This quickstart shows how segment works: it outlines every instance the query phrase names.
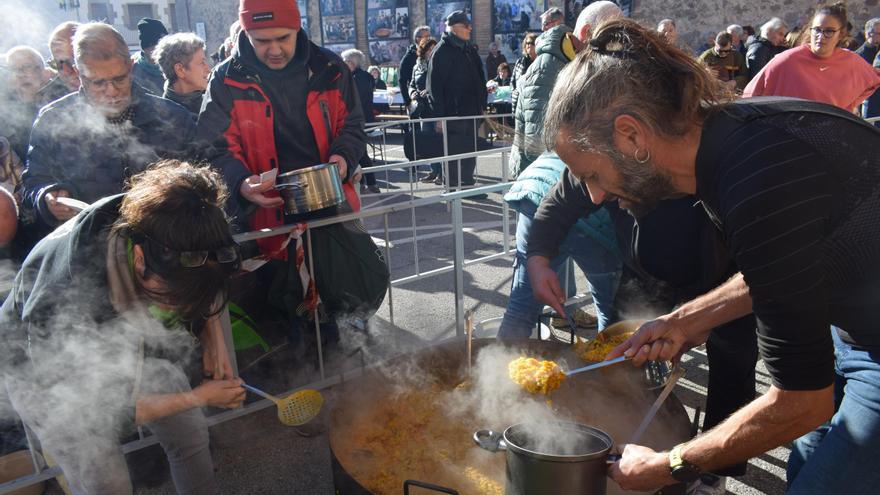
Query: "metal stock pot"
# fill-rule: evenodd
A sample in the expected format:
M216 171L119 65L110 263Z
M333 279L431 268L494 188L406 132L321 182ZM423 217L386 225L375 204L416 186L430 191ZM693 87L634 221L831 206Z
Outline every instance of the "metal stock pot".
M607 464L613 443L611 438L603 431L583 424L561 421L554 424L544 424L533 422L520 423L507 428L502 435L490 430L479 430L474 435L474 441L483 448L491 451L506 450L506 495L560 495L564 494L581 495L591 494L605 495L607 487Z
M280 194L284 202L285 213L291 215L308 213L341 204L345 201L341 180L338 173L338 166L334 163L326 163L277 175L275 188Z

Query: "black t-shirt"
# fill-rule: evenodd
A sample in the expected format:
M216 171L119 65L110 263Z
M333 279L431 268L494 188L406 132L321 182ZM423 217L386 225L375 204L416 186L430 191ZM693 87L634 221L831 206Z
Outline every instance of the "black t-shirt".
M749 287L758 324L759 347L775 385L786 390L815 390L832 384L834 359L829 324L842 328L841 337L858 347L880 351L880 131L833 106L788 99L750 99L731 104L705 121L696 163L697 193L709 213L723 231L725 241Z

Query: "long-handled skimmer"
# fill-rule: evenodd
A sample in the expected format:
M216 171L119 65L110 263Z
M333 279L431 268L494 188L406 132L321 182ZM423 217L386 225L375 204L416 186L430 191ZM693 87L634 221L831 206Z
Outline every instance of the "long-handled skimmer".
M581 373L613 365L632 358L624 356L622 356L609 360L603 361L583 367L563 372L566 376L570 376Z
M288 426L298 426L307 423L316 417L320 411L324 400L322 395L318 391L310 389L306 389L298 391L284 398L279 398L256 388L246 384L241 384L245 389L274 402L277 407L278 418L284 424Z

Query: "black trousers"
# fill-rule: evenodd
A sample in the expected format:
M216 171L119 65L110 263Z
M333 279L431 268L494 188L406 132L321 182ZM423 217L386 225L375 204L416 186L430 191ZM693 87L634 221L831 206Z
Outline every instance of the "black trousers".
M755 367L757 363L758 353L755 316L749 315L713 329L707 341L707 351L709 370L705 416L703 423L703 431L707 431L722 422L732 414L755 399ZM724 476L741 476L746 473L746 462L715 471L716 474Z
M459 121L448 121L444 123L448 141L448 150L451 155L476 151L476 128L473 120L461 120ZM452 187L457 187L475 184L474 174L476 163L476 158L468 158L468 159L448 161L448 184ZM459 179L459 163L461 176ZM477 123L477 128L481 124Z

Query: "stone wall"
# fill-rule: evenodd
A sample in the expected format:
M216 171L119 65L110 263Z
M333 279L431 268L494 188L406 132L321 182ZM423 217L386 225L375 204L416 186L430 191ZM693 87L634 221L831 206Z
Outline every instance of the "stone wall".
M754 0L634 0L633 18L653 27L660 20L667 17L675 19L682 41L695 49L728 25L734 23L753 26L757 29L760 25L775 16L782 18L791 27L803 25L815 4L815 0L764 0L759 2ZM215 50L227 35L229 26L237 17L238 0L189 0L189 19L193 30L195 22L204 22L206 26L207 41L211 51ZM492 10L493 0L474 0L473 18L475 30L475 40L484 56L491 38ZM869 17L880 16L880 0L849 1L851 21L861 30ZM355 0L358 48L368 54L365 24L365 0ZM310 37L320 43L321 38L318 0L309 0ZM425 20L425 0L410 0L410 12L411 26L423 24ZM565 0L549 0L548 5L562 7Z

